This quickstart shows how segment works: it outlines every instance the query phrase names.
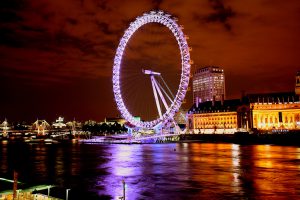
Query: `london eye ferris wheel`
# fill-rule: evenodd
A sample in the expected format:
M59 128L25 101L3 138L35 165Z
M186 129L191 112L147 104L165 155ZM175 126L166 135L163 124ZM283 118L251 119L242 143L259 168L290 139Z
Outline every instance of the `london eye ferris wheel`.
M114 60L113 69L113 75L112 79L114 96L118 109L123 117L129 122L137 127L150 129L160 124L166 123L168 120L172 120L175 114L179 109L185 97L189 83L190 73L190 49L187 43L187 36L185 36L182 30L183 28L177 24L177 20L170 15L161 11L151 11L136 18L129 26L125 32L119 43ZM134 69L139 78L134 78L126 92L125 86L129 84L123 83L129 80L130 75L126 69L126 64L124 63L126 59L126 55L125 51L129 48L129 40L133 37L134 33L141 29L148 24L157 24L168 29L168 32L172 32L172 40L176 43L178 54L178 66L179 71L176 73L178 81L174 84L168 85L171 81L164 78L170 76L170 72L163 73L164 70L170 67L166 67L159 69L148 68L145 66L135 67ZM134 110L136 103L132 103L134 94L140 91L148 94L139 95L147 99L143 100L144 104L138 115L142 115L150 101L155 107L150 109L156 110L156 115L151 118L141 120L134 117L138 114ZM148 85L148 90L144 89L138 90L133 87ZM144 82L139 84L138 81L140 77ZM160 47L157 47L157 51L160 51ZM139 51L143 51L143 49L139 49ZM173 60L177 58L171 58Z

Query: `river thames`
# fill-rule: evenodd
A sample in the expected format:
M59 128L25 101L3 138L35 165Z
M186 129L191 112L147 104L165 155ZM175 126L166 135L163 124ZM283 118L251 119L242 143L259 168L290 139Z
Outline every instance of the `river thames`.
M19 181L31 186L41 184L56 185L51 190L50 195L65 198L65 189L70 188L69 199L118 199L123 193L122 180L126 182L125 191L127 200L154 199L166 200L195 199L300 199L300 148L291 146L253 145L222 144L212 143L183 143L122 145L118 144L109 145L89 144L54 144L50 145L42 144L0 144L0 165L1 177L12 179L14 168L18 173ZM6 187L0 181L0 189Z

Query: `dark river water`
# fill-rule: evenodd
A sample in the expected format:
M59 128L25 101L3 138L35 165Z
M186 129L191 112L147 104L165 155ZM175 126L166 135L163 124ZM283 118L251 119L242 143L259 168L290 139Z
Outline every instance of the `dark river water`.
M182 199L300 199L300 147L262 145L243 145L231 144L197 143L150 144L134 145L122 145L76 144L58 144L54 145L38 144L0 144L0 177L12 179L14 168L18 173L19 180L27 185L51 184L56 186L50 192L52 196L65 198L66 188L71 188L68 199L118 199L123 193L122 179L126 182L125 190L126 200L145 199L173 200ZM8 185L0 182L0 191Z

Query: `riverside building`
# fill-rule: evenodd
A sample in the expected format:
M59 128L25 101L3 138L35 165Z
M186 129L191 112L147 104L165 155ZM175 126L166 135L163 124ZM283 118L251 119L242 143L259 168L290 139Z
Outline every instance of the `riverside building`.
M218 67L213 66L210 66L206 67L197 69L193 76L193 102L196 103L201 103L207 101L220 101L225 98L225 79L224 70Z
M260 130L265 130L275 132L279 132L293 130L300 130L300 77L300 72L298 71L295 78L295 92L272 93L268 94L263 94L249 95L249 100L253 118L253 128Z
M274 94L253 95L249 97L250 103L250 107L252 112L253 118L253 128L261 130L271 130L274 132L280 132L284 130L291 130L300 129L300 105L299 96L294 93L272 93Z
M245 120L249 118L249 109L244 103L244 102L239 99L232 99L234 100L216 101L209 101L196 104L190 109L187 115L188 119L188 127L192 132L202 134L232 134L238 130L242 128L246 128L249 124L247 120Z
M268 93L266 94L249 94L239 99L229 100L213 101L198 103L197 100L188 112L188 123L187 127L190 129L190 133L216 133L214 134L233 133L239 131L245 131L256 130L260 132L271 132L275 133L280 132L288 132L294 130L300 130L300 73L298 72L296 76L296 81L295 92Z

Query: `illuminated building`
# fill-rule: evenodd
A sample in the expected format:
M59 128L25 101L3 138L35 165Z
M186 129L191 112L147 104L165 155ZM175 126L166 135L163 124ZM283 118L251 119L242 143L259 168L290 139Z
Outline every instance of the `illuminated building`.
M225 98L225 81L224 70L218 67L211 66L203 68L197 69L193 76L193 102L195 103L199 103L207 101L220 101Z
M251 112L252 117L251 118L252 128L263 131L274 132L279 132L291 130L300 130L300 101L299 97L300 93L300 72L298 71L296 75L295 88L295 92L270 93L268 94L253 94L247 95Z
M250 107L252 111L253 121L253 128L260 130L271 130L274 132L278 132L282 130L291 130L300 129L300 105L299 96L292 92L293 93L279 93L259 95L249 95Z
M33 131L34 129L35 133L36 131L38 135L45 135L49 130L50 129L50 125L45 121L47 120L38 120L38 119L33 123L32 128Z
M225 100L222 106L222 101L212 102L207 102L199 103L197 108L196 104L188 111L188 128L194 133L233 133L242 130L244 131L254 129L259 131L285 132L291 130L300 130L300 105L299 96L292 92L290 93L280 93L258 94L250 94L243 98L243 100L235 99L237 100Z
M199 103L197 108L196 104L188 111L188 125L190 130L195 133L233 133L240 130L249 130L254 129L260 131L284 132L290 130L300 130L300 105L299 96L292 92L290 93L256 94L249 94L242 100L237 99L235 100L225 100L223 106L221 101L214 102L207 102Z
M264 94L250 94L243 96L241 100L238 99L234 100L209 101L200 103L196 101L188 113L188 125L190 132L199 133L232 133L241 130L257 130L261 132L286 132L290 130L300 130L300 72L297 72L296 79L295 92L270 93Z
M64 123L64 118L62 117L60 117L52 124L53 128L58 129L66 128L67 125Z
M0 129L2 129L2 134L5 138L8 134L8 130L10 129L9 126L9 125L6 119L5 119L1 125L0 123Z
M238 98L234 100L216 101L209 101L197 104L196 104L189 110L188 115L188 125L189 129L196 133L205 133L209 134L214 133L214 134L233 133L237 131L237 129L242 127L243 122L242 119L243 115L242 111L244 110L239 108L244 106Z
M110 118L105 118L104 123L108 124L112 124L117 123L121 125L122 125L127 122L126 121L124 118L118 117L112 117Z
M72 121L70 121L66 123L67 127L74 129L81 129L82 127L82 123L81 122L75 121L75 119Z

